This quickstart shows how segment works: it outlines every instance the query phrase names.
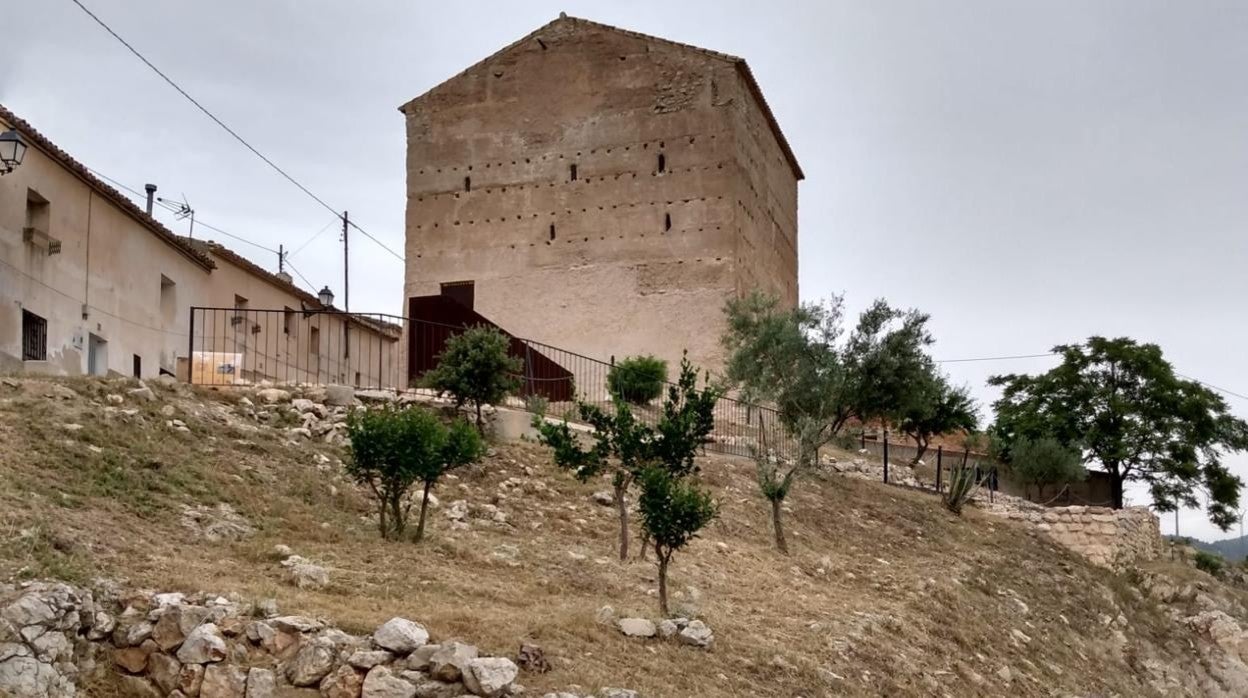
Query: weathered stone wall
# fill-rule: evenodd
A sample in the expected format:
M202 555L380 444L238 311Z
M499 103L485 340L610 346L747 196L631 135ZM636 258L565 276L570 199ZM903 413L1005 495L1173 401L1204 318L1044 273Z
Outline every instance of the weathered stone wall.
M700 51L569 18L558 21L406 105L408 151L405 297L438 293L443 282L474 281L476 310L511 332L597 358L652 352L675 363L687 347L694 362L713 368L721 363L722 306L727 299L757 286L796 302L796 176L734 62Z
M1057 542L1080 554L1094 564L1110 567L1120 567L1139 561L1156 559L1162 553L1162 541L1158 518L1146 507L1130 507L1119 510L1099 507L1071 506L1026 511L1018 510L1009 511L1007 515L1010 519L1028 522L1047 533Z

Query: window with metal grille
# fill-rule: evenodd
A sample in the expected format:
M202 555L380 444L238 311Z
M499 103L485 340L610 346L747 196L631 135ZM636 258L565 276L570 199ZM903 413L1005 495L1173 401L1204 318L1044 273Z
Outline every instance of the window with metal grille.
M47 323L45 319L29 311L23 310L22 319L22 337L23 361L46 361L47 345Z

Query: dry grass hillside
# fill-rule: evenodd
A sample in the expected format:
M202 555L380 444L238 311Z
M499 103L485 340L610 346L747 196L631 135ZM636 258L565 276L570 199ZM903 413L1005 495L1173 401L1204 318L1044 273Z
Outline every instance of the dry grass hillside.
M552 465L544 448L531 444L495 445L487 459L440 486L427 540L420 545L380 541L368 499L341 475L342 448L292 436L285 428L298 425L288 406L272 406L263 422L239 405L240 395L154 385L155 401L106 399L134 385L83 379L48 382L23 379L0 385L0 578L57 577L89 584L102 577L130 588L235 593L251 599L275 597L284 610L322 616L353 632L365 633L395 614L421 621L436 638L465 637L494 654L513 655L523 640L538 643L554 665L552 672L520 675L531 696L578 685L631 687L644 696L1102 696L1231 695L1218 652L1176 623L1161 603L1134 588L1142 572L1122 576L1089 565L1030 529L972 510L959 519L945 513L934 496L835 475L818 476L795 488L788 523L792 556L780 556L772 548L768 517L748 460L706 457L701 472L721 503L722 515L689 549L676 555L672 577L678 600L714 628L716 644L708 651L663 641L630 639L595 619L601 606L656 619L655 570L650 561L616 561L614 511L591 498L605 483L581 484ZM330 568L331 586L315 592L290 585L273 551L279 543ZM253 530L241 537L206 540L186 508L231 506ZM1144 574L1165 574L1179 586L1194 583L1242 611L1242 599L1186 566L1160 562ZM461 498L469 505L468 527L453 527L445 512Z

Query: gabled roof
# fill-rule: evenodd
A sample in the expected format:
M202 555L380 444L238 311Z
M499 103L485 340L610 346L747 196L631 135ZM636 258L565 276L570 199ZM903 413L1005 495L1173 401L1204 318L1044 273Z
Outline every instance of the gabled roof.
M804 179L804 174L794 154L747 63L743 58L703 48L580 18L571 17L561 13L561 16L458 73L399 107L400 111L406 113L409 108L437 90L476 69L485 65L514 48L540 36L543 32L560 23L567 23L614 32L646 41L697 53L733 64L744 80L759 106L773 134L798 180Z
M108 200L157 237L207 271L211 271L215 266L211 258L186 243L178 236L140 208L129 198L91 173L87 167L75 159L28 123L0 104L0 118L20 133L29 146L36 148L76 176L102 197Z

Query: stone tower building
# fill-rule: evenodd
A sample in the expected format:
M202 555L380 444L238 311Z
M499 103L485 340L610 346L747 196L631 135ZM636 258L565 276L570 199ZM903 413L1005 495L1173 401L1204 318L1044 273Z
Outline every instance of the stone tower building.
M458 299L509 332L597 358L652 353L676 363L686 348L697 365L714 369L723 365L720 344L725 300L757 288L797 303L797 184L804 175L743 59L563 15L401 107L407 130L406 298L444 293Z

